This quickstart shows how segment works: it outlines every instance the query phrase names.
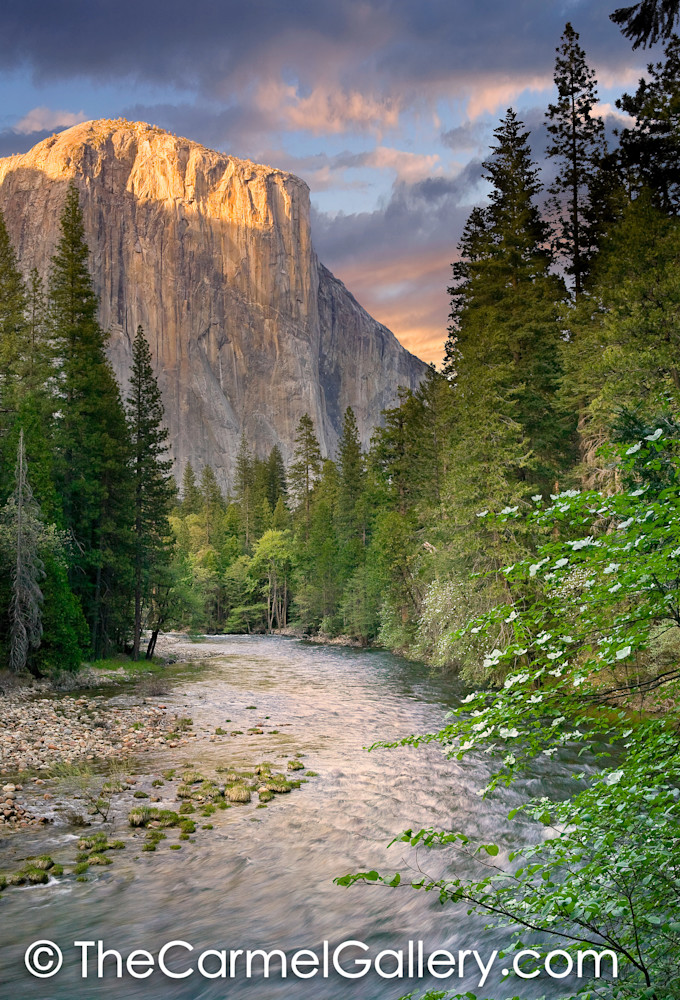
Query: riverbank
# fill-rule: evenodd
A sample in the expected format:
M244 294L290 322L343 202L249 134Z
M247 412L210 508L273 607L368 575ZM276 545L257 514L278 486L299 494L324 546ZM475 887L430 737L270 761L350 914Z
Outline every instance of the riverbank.
M6 838L27 828L48 824L69 828L103 824L103 830L173 826L184 840L197 828L186 814L196 807L206 816L235 804L263 804L301 784L285 775L304 769L291 745L287 746L282 774L273 762L263 762L257 738L279 733L268 717L251 717L255 705L246 705L243 713L234 705L238 728L205 725L205 720L196 722L184 711L187 695L182 689L204 679L208 666L225 652L220 646L179 634L167 634L158 640L164 662L118 660L84 666L80 672L50 681L11 677L2 680L0 699L0 829ZM187 760L187 752L205 755L210 744L222 745L227 752L217 766L202 773ZM0 878L0 890L6 884L23 884L21 870ZM22 858L22 837L15 835L11 854ZM104 850L99 843L93 848L97 857ZM147 852L155 842L154 838L142 848ZM143 812L133 818L132 807Z

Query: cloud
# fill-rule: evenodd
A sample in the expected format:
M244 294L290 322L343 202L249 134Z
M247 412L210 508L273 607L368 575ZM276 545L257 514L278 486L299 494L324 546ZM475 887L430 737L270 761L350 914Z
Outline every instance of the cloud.
M28 134L38 132L48 132L57 131L85 121L87 117L83 111L75 113L63 110L53 110L43 105L32 109L17 122L13 130L21 134Z
M480 153L487 148L490 135L490 129L487 123L467 121L462 124L454 127L441 134L441 142L455 152L473 152Z
M347 92L331 90L325 87L316 87L308 96L302 96L296 86L268 79L256 90L255 107L274 115L285 128L310 132L315 135L343 133L349 129L356 131L375 131L380 132L398 126L400 106L398 101L386 98L380 99L352 90Z
M379 259L362 258L354 263L348 262L338 268L337 274L372 316L391 329L406 348L427 362L442 363L450 306L447 290L451 277L450 264L456 254L450 247L438 246L414 256L395 250Z
M279 119L280 128L334 135L346 128L377 131L395 128L405 111L429 103L431 112L438 100L468 102L472 117L511 103L522 91L543 89L553 73L554 51L568 15L573 18L591 62L598 67L603 79L619 80L632 72L630 49L597 0L584 0L574 11L540 0L492 0L475 6L464 0L335 0L332 4L309 0L284 5L278 0L258 0L245 4L238 0L193 0L190 10L179 0L127 0L83 6L80 0L27 0L6 8L0 40L0 68L28 68L38 84L71 79L88 80L96 85L138 82L172 89L181 101L199 98Z
M446 249L447 256L453 253L474 197L474 189L479 181L479 163L473 169L475 176L468 187L464 179L433 178L414 185L396 184L390 197L384 205L371 212L328 214L313 210L312 233L315 246L322 260L333 270L350 262L379 260L392 255L395 246L400 248L400 254L415 257L436 247Z
M551 89L553 85L552 73L551 74L531 75L505 76L497 79L492 78L475 86L467 104L467 113L473 121L485 113L492 113L502 108L506 108L513 105L517 98L526 91L533 92L545 92Z
M395 172L398 180L410 184L427 179L438 169L439 155L435 154L429 155L417 154L383 146L379 146L366 156L364 165L380 169L388 169Z
M372 212L330 215L313 209L312 237L320 258L345 283L372 315L392 329L404 345L427 361L441 361L446 334L449 300L446 290L450 279L450 263L455 257L458 240L472 204L484 193L481 184L481 164L476 159L456 175L431 177L412 183L397 181L385 203Z
M76 113L63 110L53 110L44 106L34 108L25 114L14 126L0 131L0 157L25 153L41 141L49 136L70 126L86 120L87 116L81 111Z
M618 109L609 102L601 102L593 108L592 115L602 119L609 125L629 127L634 123L633 117Z

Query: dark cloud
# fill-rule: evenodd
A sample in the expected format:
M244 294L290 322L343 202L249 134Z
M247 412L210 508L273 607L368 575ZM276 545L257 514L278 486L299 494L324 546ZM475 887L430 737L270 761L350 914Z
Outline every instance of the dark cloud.
M0 67L29 66L41 81L77 76L100 82L124 77L185 87L223 98L265 75L310 85L330 78L339 86L390 90L463 79L472 80L496 73L551 72L555 47L568 17L573 21L592 61L612 67L630 63L630 47L609 20L610 4L604 0L561 3L538 0L495 0L473 5L465 0L338 0L332 3L303 0L288 5L276 0L220 0L196 0L189 6L178 0L119 0L116 4L78 0L28 0L5 7L0 42Z
M453 253L465 220L474 201L481 196L481 163L476 160L468 164L455 178L431 177L414 184L396 183L388 201L374 211L350 214L341 213L331 215L313 210L312 226L313 240L321 258L332 267L345 259L369 258L390 253L392 248L398 245L400 254L411 252L416 253L435 247L447 247L449 253Z
M486 148L491 131L488 123L477 121L467 121L462 124L442 133L440 141L455 152L481 152Z

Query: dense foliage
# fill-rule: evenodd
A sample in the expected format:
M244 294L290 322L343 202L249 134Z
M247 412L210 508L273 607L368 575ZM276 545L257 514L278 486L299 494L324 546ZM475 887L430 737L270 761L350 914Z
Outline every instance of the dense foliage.
M619 979L573 984L572 995L670 1000L680 998L678 686L680 682L680 198L680 40L671 33L679 5L646 0L615 15L636 44L666 38L664 54L620 106L631 118L614 149L605 150L594 75L570 23L556 52L556 100L547 110L548 151L558 173L545 195L525 127L511 108L503 115L484 165L489 199L471 211L453 266L449 336L443 371L429 370L417 391L403 391L369 441L361 441L354 412L346 410L335 455L324 456L309 414L300 420L288 466L277 446L262 456L242 440L227 496L210 467L182 469L178 494L171 476L161 399L143 329L130 339L131 371L124 403L110 368L88 266L87 241L75 187L66 195L59 241L45 290L36 272L24 280L0 218L0 553L0 656L9 667L41 673L77 668L83 658L125 649L151 656L160 630L170 628L227 633L297 629L312 635L377 643L459 674L473 689L440 732L412 736L406 743L437 742L454 758L481 753L495 765L485 796L522 777L538 761L583 758L570 796L559 802L529 800L520 812L548 828L531 846L473 845L464 830L405 831L401 839L415 847L450 848L480 866L479 877L361 873L343 877L343 885L363 879L435 892L442 902L481 911L516 931L515 944L551 941L570 953L585 945L607 947L622 960Z
M563 158L564 171L553 187L554 244L574 282L543 312L534 297L540 273L535 270L519 303L511 270L493 286L507 247L531 246L536 181L520 155L511 160L517 189L525 191L524 245L508 219L494 220L495 201L471 214L454 268L452 323L448 354L452 406L442 515L421 494L408 509L413 530L410 554L426 544L429 557L410 561L421 597L418 613L388 636L394 644L443 666L457 666L474 687L440 730L377 746L439 744L451 759L481 754L493 769L483 796L540 772L541 762L558 761L573 775L572 788L562 801L530 798L509 816L523 821L515 843L474 844L465 830L406 830L396 841L421 851L412 870L358 872L337 879L341 886L363 881L433 893L461 919L461 910L487 914L493 925L507 928L506 964L515 970L496 996L526 989L512 957L531 947L539 956L559 948L561 970L587 948L607 952L618 961L618 975L568 977L561 983L563 997L680 998L680 942L678 824L680 820L680 632L680 384L677 367L680 220L677 213L678 38L669 37L664 59L650 66L647 80L620 102L633 118L614 152L596 150L597 126L589 121L595 82L569 25L555 67L560 102L549 109L550 155ZM520 149L510 113L498 131L491 182L502 191L499 152ZM428 1000L462 997L453 989L427 992ZM601 200L599 219L589 213L594 191ZM545 334L522 342L524 331L538 331L543 320ZM546 828L528 837L527 820ZM532 389L533 411L521 402ZM551 387L541 398L540 377ZM448 868L436 856L448 852Z

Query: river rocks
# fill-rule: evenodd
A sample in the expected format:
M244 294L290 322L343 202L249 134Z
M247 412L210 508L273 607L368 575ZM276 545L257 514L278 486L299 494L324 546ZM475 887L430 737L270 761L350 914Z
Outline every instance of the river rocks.
M107 699L101 696L89 699L67 696L30 698L25 693L0 696L0 774L12 774L26 770L51 771L78 761L91 761L148 751L164 744L170 731L177 727L178 721L159 706L142 705L128 707L110 706ZM190 734L175 733L174 745L183 744Z
M0 826L10 829L32 825L49 823L48 817L37 816L27 811L19 802L16 794L24 789L22 785L8 783L3 786L0 795Z

